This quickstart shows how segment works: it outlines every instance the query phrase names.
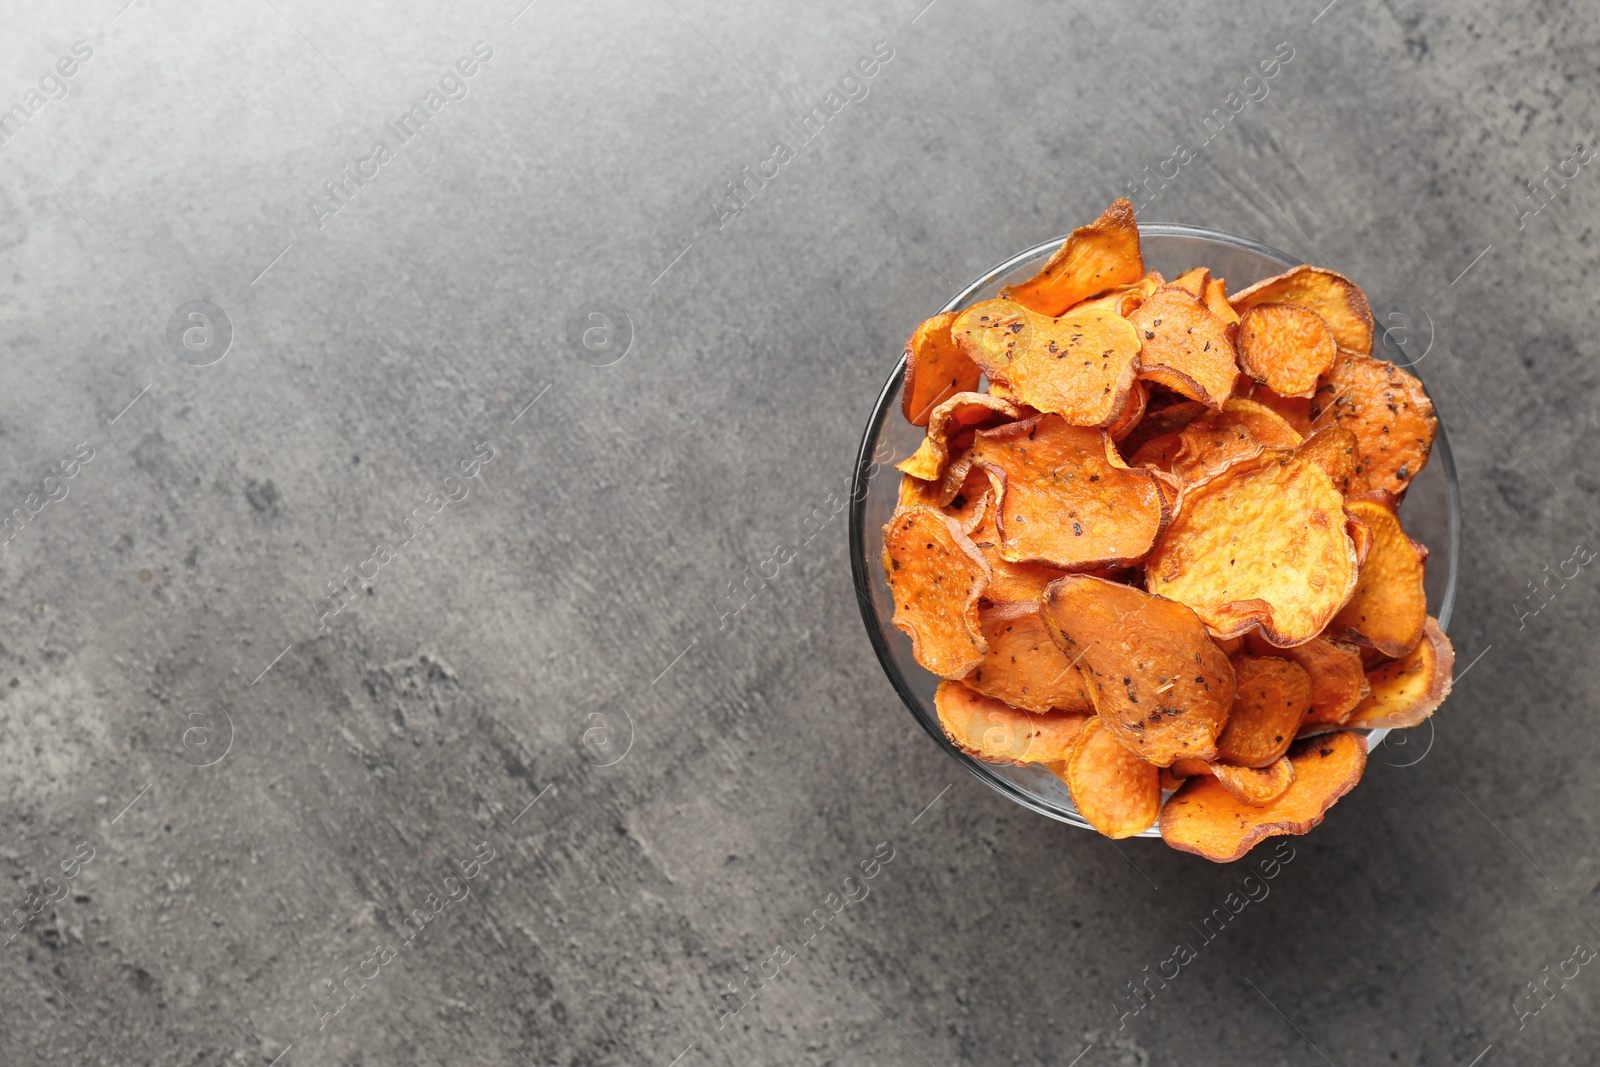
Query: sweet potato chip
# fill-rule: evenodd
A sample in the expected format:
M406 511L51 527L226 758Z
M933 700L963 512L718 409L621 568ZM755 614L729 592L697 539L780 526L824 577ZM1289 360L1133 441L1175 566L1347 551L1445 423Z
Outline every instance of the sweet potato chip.
M1241 377L1241 385L1239 395L1272 409L1304 437L1312 434L1311 400L1300 397L1284 397L1245 375Z
M1311 706L1312 684L1308 673L1296 663L1285 658L1242 656L1232 660L1236 678L1236 696L1227 722L1217 741L1217 760L1241 767L1257 768L1269 766L1284 754L1295 737L1302 719Z
M1182 432L1176 431L1160 435L1147 441L1133 453L1129 461L1131 466L1157 469L1166 472L1171 472L1183 447L1183 439Z
M1066 760L1079 733L1091 716L1079 713L1034 714L976 692L961 682L947 680L940 683L935 693L935 707L945 735L954 745L973 757L986 762L1019 765L1033 763L1058 763Z
M1358 443L1353 432L1342 426L1333 425L1325 427L1308 436L1298 449L1299 454L1315 463L1327 473L1340 492L1348 496L1353 492L1361 462Z
M940 487L938 483L928 482L905 475L900 482L898 504L900 508L917 506L938 507L940 500Z
M884 529L884 568L895 605L894 624L910 636L916 661L929 671L945 677L960 677L981 663L988 648L980 630L978 600L988 588L991 572L981 553L961 529L957 521L930 507L918 506L897 510Z
M1343 350L1311 402L1314 425L1319 429L1331 425L1345 426L1356 435L1362 464L1361 473L1366 487L1402 495L1413 476L1425 466L1438 428L1433 405L1420 383L1413 375L1392 363Z
M1258 633L1251 633L1246 640L1250 653L1259 656L1276 656L1291 660L1305 670L1311 682L1311 708L1302 725L1343 725L1370 690L1360 653L1354 646L1320 635L1308 642L1289 648L1278 648L1270 644Z
M1430 716L1448 695L1452 688L1454 656L1453 646L1430 616L1426 621L1423 637L1405 657L1378 666L1367 674L1372 689L1370 695L1357 706L1349 718L1349 725L1364 728L1404 728L1414 726Z
M1056 415L1043 415L979 433L973 449L976 462L987 470L997 489L997 522L1003 556L1012 561L1043 563L1075 571L1126 565L1142 560L1159 536L1167 520L1166 502L1149 471L1126 468L1103 430L1071 425Z
M1301 435L1274 411L1256 402L1234 397L1225 403L1221 411L1209 413L1190 422L1180 433L1180 448L1166 469L1188 480L1209 476L1240 460L1254 456L1265 446L1293 447L1301 443Z
M991 491L985 494L990 504L980 523L970 531L970 536L991 567L991 582L983 597L982 606L1000 606L1020 604L1036 604L1040 602L1049 583L1067 572L1062 569L1044 565L1009 561L1001 554L999 536L994 520L993 495Z
M980 610L980 624L989 649L982 662L962 679L965 684L978 692L1032 712L1066 711L1088 713L1092 710L1082 675L1056 644L1041 618L1039 604L1015 604Z
M1284 647L1306 642L1321 632L1355 589L1358 564L1356 549L1346 529L1345 500L1322 469L1288 449L1264 448L1258 456L1240 461L1208 479L1187 484L1175 519L1146 562L1146 588L1190 606L1218 637L1239 636L1258 624L1271 644Z
M1285 755L1263 768L1242 767L1220 762L1210 764L1210 773L1236 801L1252 807L1262 807L1282 797L1293 783L1295 776L1294 765Z
M977 303L961 314L951 329L958 343L990 379L1005 383L1011 393L1042 413L1056 413L1075 425L1108 426L1117 421L1126 408L1139 350L1139 341L1128 321L1108 309L1072 310L1060 318L1051 318L1004 299Z
M1116 287L1138 282L1144 274L1137 227L1132 206L1128 200L1120 198L1112 203L1094 223L1074 230L1036 276L1003 292L1002 296L1043 315L1057 316L1081 301Z
M1145 414L1148 396L1148 391L1142 383L1135 381L1130 388L1127 404L1123 412L1111 426L1108 431L1113 440L1120 441L1135 429Z
M1128 320L1136 330L1141 346L1138 362L1138 377L1156 382L1217 410L1232 395L1239 372L1228 328L1195 297L1181 288L1166 286L1147 299Z
M1226 325L1233 326L1239 323L1240 317L1229 302L1224 279L1212 277L1208 280L1201 298L1203 303Z
M1169 846L1218 862L1230 862L1243 856L1253 845L1270 836L1304 834L1322 822L1327 810L1358 782L1366 764L1366 744L1363 736L1346 731L1314 737L1296 744L1289 754L1295 777L1285 794L1259 808L1236 800L1214 777L1192 777L1162 807L1159 823L1162 835Z
M1093 308L1101 308L1115 313L1125 318L1131 315L1159 286L1158 275L1149 275L1132 285L1116 287L1099 296L1081 301L1073 305L1068 312Z
M1182 273L1171 282L1173 286L1184 290L1203 302L1205 290L1210 280L1210 270L1204 266L1192 268Z
M1130 751L1156 766L1167 766L1180 757L1210 758L1233 702L1235 687L1232 665L1209 638L1199 618L1187 607L1129 586L1083 575L1070 575L1049 585L1041 614L1054 639L1082 673L1092 703L1111 736Z
M1373 320L1368 302L1361 290L1341 274L1322 268L1303 265L1261 281L1235 294L1230 302L1242 318L1249 309L1266 304L1287 304L1305 308L1318 314L1326 323L1338 347L1362 354L1371 353L1373 334Z
M1022 409L1007 400L985 393L961 392L937 404L928 420L926 436L914 454L895 466L897 470L925 481L941 481L950 455L950 440L962 431L974 427L1016 420L1022 415Z
M1202 415L1208 410L1201 402L1179 398L1176 402L1157 407L1156 389L1145 387L1149 397L1146 406L1146 412L1132 432L1118 442L1123 454L1132 456L1149 440L1182 430L1186 425ZM1171 400L1175 395L1160 389L1162 397Z
M1239 368L1283 397L1312 397L1319 377L1331 368L1337 353L1332 333L1319 315L1310 309L1288 304L1259 304L1245 311L1239 322L1236 343Z
M911 425L926 426L933 408L952 394L976 391L979 379L979 369L959 348L951 334L951 327L958 316L953 312L944 312L921 323L905 345L906 370L902 399L902 413Z
M1360 568L1356 592L1330 623L1328 632L1374 648L1388 656L1398 658L1409 652L1421 640L1427 615L1423 554L1405 533L1395 512L1379 501L1356 498L1346 505L1371 531L1372 543L1368 556Z
M1137 835L1156 822L1161 806L1160 776L1158 768L1144 761L1117 742L1098 717L1093 717L1083 726L1068 757L1063 777L1078 811L1096 830L1115 840Z

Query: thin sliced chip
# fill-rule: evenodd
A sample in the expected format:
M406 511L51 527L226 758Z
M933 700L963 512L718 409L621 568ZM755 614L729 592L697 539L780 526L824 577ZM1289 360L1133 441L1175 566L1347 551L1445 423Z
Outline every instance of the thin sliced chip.
M1232 659L1243 648L1245 641L1244 637L1218 638L1213 636L1212 640L1223 653Z
M953 394L977 390L979 369L960 349L951 334L951 327L958 315L953 312L945 312L924 321L907 341L905 348L905 379L902 397L902 413L912 425L925 426L935 406Z
M1252 807L1262 807L1282 797L1289 789L1295 778L1294 764L1285 755L1263 768L1242 767L1220 762L1210 764L1211 774L1235 800Z
M1354 492L1361 461L1358 443L1354 433L1342 426L1332 425L1323 428L1308 436L1298 450L1299 454L1315 463L1325 471L1339 491L1347 496Z
M1395 658L1405 656L1421 640L1427 616L1426 594L1424 588L1424 556L1404 531L1394 510L1379 501L1357 498L1346 505L1371 531L1372 547L1360 570L1355 593L1328 626L1331 635L1344 637Z
M1146 411L1148 391L1142 383L1135 381L1130 388L1127 404L1123 412L1108 430L1113 440L1120 442L1138 426Z
M1167 469L1189 481L1219 472L1237 461L1257 455L1263 447L1294 447L1301 443L1301 435L1274 411L1254 401L1236 397L1227 401L1221 411L1209 413L1192 421L1181 431L1179 449Z
M973 470L960 490L941 510L959 523L963 532L977 542L977 532L986 520L993 523L994 498L992 488L985 473L980 470Z
M1339 347L1363 354L1372 352L1373 320L1368 302L1361 290L1341 274L1322 268L1303 265L1261 281L1235 294L1231 300L1232 307L1242 316L1250 309L1263 304L1287 304L1306 308L1317 313L1326 323Z
M1138 377L1156 382L1217 410L1232 395L1239 372L1227 325L1210 312L1197 298L1181 288L1168 285L1143 302L1130 319L1141 344Z
M934 703L944 733L951 743L969 755L986 762L1018 765L1065 761L1089 715L1078 713L1035 714L974 691L961 682L947 680L940 683L935 693Z
M1256 632L1247 637L1248 651L1257 656L1278 656L1293 661L1306 671L1311 683L1311 707L1302 725L1343 725L1370 690L1360 652L1355 646L1321 635L1306 643L1289 648L1275 648Z
M1073 570L1128 565L1142 560L1157 540L1168 519L1165 501L1150 471L1126 468L1105 431L1072 425L1055 415L1043 415L979 433L973 451L977 463L987 470L996 487L999 504L996 525L1000 535L1002 555L1015 562L1036 562Z
M971 689L1026 710L1039 713L1055 710L1088 713L1092 711L1082 675L1056 644L1041 617L1039 603L1010 605L980 610L980 624L989 649L982 662L962 679Z
M1129 586L1083 575L1070 575L1049 585L1041 614L1053 637L1084 676L1089 697L1109 733L1128 750L1156 766L1167 766L1180 757L1211 758L1235 695L1233 667L1211 640L1199 618L1185 606Z
M1423 638L1405 657L1377 667L1367 674L1372 689L1370 695L1358 705L1349 718L1349 725L1364 728L1403 728L1415 726L1431 715L1449 694L1452 688L1454 656L1453 647L1434 619L1430 616L1426 621Z
M1203 302L1205 291L1210 281L1210 269L1202 266L1192 268L1184 272L1175 278L1171 284L1175 287L1183 289Z
M1227 325L1232 326L1239 324L1240 317L1229 302L1224 279L1214 277L1209 279L1202 297L1202 302Z
M1218 862L1231 862L1243 856L1258 842L1270 836L1305 834L1323 821L1326 811L1358 782L1366 764L1366 744L1363 736L1346 731L1324 735L1297 743L1289 752L1295 779L1280 798L1259 807L1237 801L1214 777L1192 777L1163 806L1159 822L1162 835L1169 846Z
M1119 744L1097 716L1084 725L1068 757L1063 777L1079 813L1098 831L1110 838L1119 839L1135 836L1156 822L1161 806L1160 771Z
M991 489L985 495L991 502L980 523L968 533L991 567L991 584L983 596L982 607L1021 604L1036 604L1040 602L1049 583L1067 572L1062 569L1046 565L1009 561L1001 554L999 536L994 520L993 494Z
M1181 431L1173 431L1148 440L1133 453L1129 460L1130 466L1151 468L1167 472L1171 472L1183 447L1183 437Z
M1352 594L1357 580L1358 556L1347 529L1344 499L1321 468L1286 449L1264 448L1258 456L1246 459L1205 480L1186 484L1175 520L1146 562L1146 588L1190 606L1218 637L1238 636L1259 625L1269 642L1282 648L1302 643L1318 635Z
M1419 380L1393 363L1343 350L1312 401L1312 415L1316 428L1339 424L1351 430L1357 438L1362 463L1361 474L1366 488L1403 494L1410 481L1426 464L1438 428L1434 408Z
M1134 381L1140 343L1130 323L1109 309L1072 310L1060 318L1051 318L1004 299L977 303L961 314L951 329L959 345L990 379L1006 383L1011 393L1042 413L1056 413L1075 425L1110 426L1123 414Z
M909 476L902 476L899 488L898 507L903 508L917 506L938 507L940 502L940 487L938 483L928 482Z
M948 398L935 407L928 421L925 438L914 454L895 466L904 473L928 481L941 481L950 456L951 440L963 430L1015 420L1022 416L1022 409L1009 401L986 393L962 392Z
M1217 760L1241 767L1257 768L1269 766L1283 756L1294 739L1302 719L1311 706L1312 684L1308 673L1296 663L1286 658L1242 656L1232 660L1236 678L1236 696L1226 725L1217 740Z
M1242 376L1240 395L1270 408L1282 417L1304 438L1312 434L1311 400L1300 397L1283 397L1247 376Z
M1198 759L1190 757L1176 759L1168 769L1177 777L1184 778L1211 774L1212 761Z
M1119 197L1091 224L1074 230L1036 276L1003 292L1004 297L1044 315L1057 316L1081 301L1116 287L1138 282L1144 274L1137 226L1131 202Z
M896 511L884 529L884 568L895 605L894 624L911 638L915 660L932 673L951 678L962 676L982 662L987 646L980 629L978 601L990 583L990 570L981 553L953 519L932 508L919 506Z
M1315 310L1288 304L1259 304L1246 310L1239 321L1236 344L1240 369L1282 396L1310 398L1316 390L1318 378L1332 367L1337 351L1332 332Z

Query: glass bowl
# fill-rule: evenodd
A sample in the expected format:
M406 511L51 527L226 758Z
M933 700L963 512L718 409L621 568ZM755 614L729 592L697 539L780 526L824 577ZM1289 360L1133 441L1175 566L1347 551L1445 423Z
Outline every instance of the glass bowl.
M905 360L903 356L887 380L869 419L855 467L849 531L853 579L867 632L884 670L910 713L935 742L977 778L1017 803L1059 821L1091 829L1075 808L1064 783L1042 765L1011 766L981 762L961 751L946 739L932 701L939 678L914 662L910 639L892 623L893 604L881 564L881 531L897 506L900 475L892 466L915 451L925 431L906 422L900 412ZM1458 480L1442 420L1429 462L1412 480L1399 514L1408 534L1431 549L1425 573L1429 612L1447 629L1455 597L1462 525ZM1205 266L1236 290L1302 262L1263 244L1219 231L1179 224L1146 223L1139 228L1145 268L1157 270L1169 279L1194 266ZM997 296L1002 289L1031 277L1066 238L1056 237L1016 255L973 281L938 311L956 311ZM1381 343L1392 361L1414 370L1382 325L1391 319L1377 312ZM1369 748L1377 746L1389 730L1379 729L1368 733ZM1139 836L1160 836L1153 826Z

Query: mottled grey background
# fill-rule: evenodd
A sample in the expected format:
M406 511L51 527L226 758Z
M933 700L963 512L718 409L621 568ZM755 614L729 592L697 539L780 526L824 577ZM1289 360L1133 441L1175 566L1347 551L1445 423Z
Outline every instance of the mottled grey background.
M23 516L0 555L0 909L0 1060L7 1064L1123 1064L1578 1064L1592 1062L1600 972L1566 960L1600 940L1594 570L1528 599L1580 542L1596 548L1596 166L1527 191L1597 137L1599 22L1591 5L1473 0L1111 4L897 0L742 6L695 0L331 3L8 0L0 17L0 108L18 103L0 159L0 514ZM865 640L849 583L841 496L871 403L912 326L991 263L1088 218L1164 159L1281 47L1293 57L1140 214L1233 230L1345 271L1407 316L1461 467L1467 538L1454 635L1464 675L1429 740L1376 755L1365 781L1181 975L1123 1021L1113 1004L1245 878L1146 840L1114 845L1016 808L954 767L898 705ZM892 56L737 215L713 205L876 49ZM720 1030L718 994L760 968L884 841L894 858ZM168 318L194 299L223 308L234 334L224 359L194 368L167 345ZM612 365L569 343L569 317L590 300L624 309L632 347ZM387 128L478 43L492 55L406 144ZM327 595L418 507L428 523L335 615ZM815 534L771 582L745 579L810 520ZM348 164L371 176L337 211L310 206ZM434 915L409 944L394 929L417 908ZM80 40L93 56L48 80Z

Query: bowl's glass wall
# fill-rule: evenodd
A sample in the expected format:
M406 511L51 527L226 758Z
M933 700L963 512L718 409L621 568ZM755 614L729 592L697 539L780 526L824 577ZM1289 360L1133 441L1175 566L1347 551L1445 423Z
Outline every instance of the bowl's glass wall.
M897 506L899 475L891 466L914 452L924 435L899 415L903 361L885 386L865 435L857 466L850 532L855 581L868 631L889 678L915 718L936 741L980 779L1025 806L1058 820L1086 827L1062 782L1043 767L984 764L955 749L943 736L932 701L939 679L914 662L909 639L892 624L893 604L881 567L881 531ZM1410 535L1430 547L1426 582L1430 611L1446 626L1455 591L1460 535L1459 491L1443 427L1429 463L1413 480L1400 514ZM1235 291L1297 262L1271 248L1219 232L1175 225L1147 224L1140 228L1145 265L1171 278L1194 266L1207 266ZM1002 288L1032 276L1064 238L1057 238L1019 255L980 278L949 303L944 310L957 310L996 296ZM1374 731L1369 740L1375 745L1385 731ZM1153 827L1143 836L1157 836Z

